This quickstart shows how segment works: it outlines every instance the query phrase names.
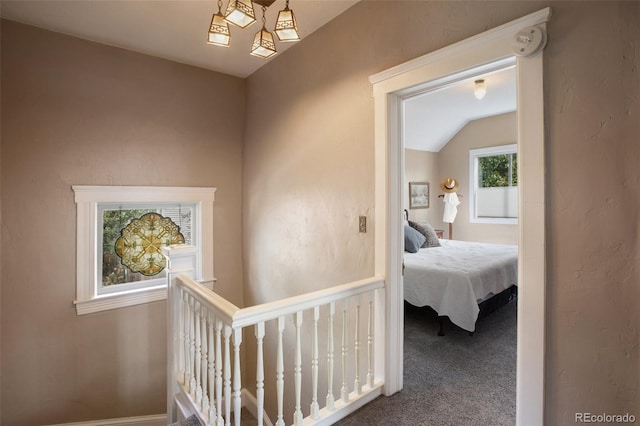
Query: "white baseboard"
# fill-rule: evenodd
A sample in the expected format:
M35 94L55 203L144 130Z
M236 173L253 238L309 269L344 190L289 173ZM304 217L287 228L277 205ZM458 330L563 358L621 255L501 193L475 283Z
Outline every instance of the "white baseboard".
M135 426L167 426L167 418L166 414L159 414L157 415L152 415L132 417L98 420L50 425L51 426Z
M132 417L98 420L79 422L57 424L47 425L50 426L167 426L167 414L159 414L157 415L152 415ZM246 408L253 416L257 418L257 399L244 387L241 394L242 402L242 406ZM265 411L264 416L264 426L274 426Z
M192 414L194 414L190 408L193 402L190 395L188 395L181 387L180 393L175 396L175 401L178 415L178 419L186 418ZM247 409L252 416L257 419L257 399L252 393L245 388L241 388L241 406ZM263 426L273 426L273 424L265 411L263 409ZM205 420L197 413L195 413L201 421ZM221 404L224 408L225 404L225 401L223 397ZM165 417L165 423L166 421L166 415Z

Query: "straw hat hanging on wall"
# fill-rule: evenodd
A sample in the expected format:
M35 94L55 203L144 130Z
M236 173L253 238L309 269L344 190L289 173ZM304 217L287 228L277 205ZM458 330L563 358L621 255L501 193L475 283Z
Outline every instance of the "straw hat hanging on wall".
M457 191L459 187L459 183L456 179L452 178L446 178L441 181L440 186L443 192L448 193L453 193Z

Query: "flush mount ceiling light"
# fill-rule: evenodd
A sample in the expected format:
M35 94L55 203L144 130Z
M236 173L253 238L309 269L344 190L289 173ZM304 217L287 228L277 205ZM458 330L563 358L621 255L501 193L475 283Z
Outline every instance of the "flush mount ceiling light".
M276 0L230 0L224 15L222 13L222 0L218 0L218 13L213 15L208 33L207 43L218 46L229 47L231 37L228 22L241 28L246 28L256 21L254 6L256 4L261 6L263 11L262 23L263 27L256 35L250 51L252 55L264 58L269 58L277 53L273 34L266 29L266 8L273 4ZM289 8L289 0L286 0L285 8L279 12L274 30L280 42L291 42L300 40L296 19L293 10Z
M289 7L289 0L287 0L285 8L279 12L275 27L275 32L279 40L285 42L289 42L298 41L300 38L294 13Z
M263 26L261 30L255 35L253 44L250 52L252 55L267 59L277 53L275 44L273 34L266 30L266 19L265 17L266 7L262 5L263 15L262 20Z
M483 79L479 79L474 81L474 95L478 100L483 99L486 94L486 87L485 80Z
M230 42L230 33L228 24L225 20L221 12L222 8L222 0L218 0L218 13L213 16L210 26L208 34L207 43L215 45L224 47L228 47Z

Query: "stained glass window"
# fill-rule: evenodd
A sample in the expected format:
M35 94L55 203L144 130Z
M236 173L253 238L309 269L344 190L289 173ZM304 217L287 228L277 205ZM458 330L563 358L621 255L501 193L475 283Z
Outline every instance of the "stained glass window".
M132 272L148 276L154 276L163 271L166 265L166 260L161 251L162 247L167 247L174 244L184 244L184 236L180 233L180 229L171 219L154 212L149 212L131 221L126 227L121 230L121 234L115 242L115 252L120 259L122 264Z
M152 285L156 282L160 285L165 285L166 267L165 259L161 252L163 246L182 243L194 244L192 237L194 213L194 205L172 205L168 204L158 205L107 205L99 205L102 222L102 253L101 278L99 282L98 294L110 293L116 291L129 290Z

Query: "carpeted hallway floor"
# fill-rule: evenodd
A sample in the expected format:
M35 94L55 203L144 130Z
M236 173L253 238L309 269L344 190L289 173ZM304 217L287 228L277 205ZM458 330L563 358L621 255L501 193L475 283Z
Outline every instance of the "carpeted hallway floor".
M466 332L449 324L445 329L446 337L437 337L438 324L437 317L432 311L405 305L405 323L404 390L389 397L381 397L339 422L338 425L401 425L466 426L487 425L498 426L515 424L517 299L513 301L478 321L476 332L472 337Z

